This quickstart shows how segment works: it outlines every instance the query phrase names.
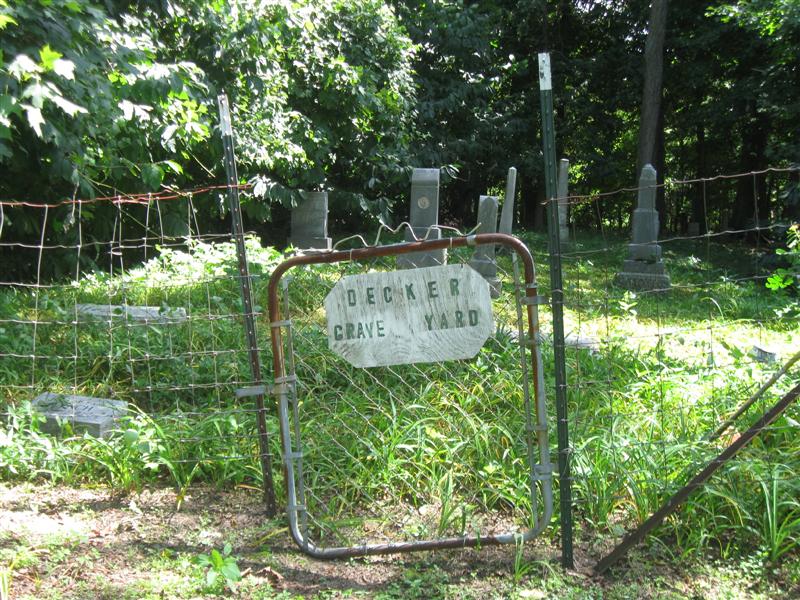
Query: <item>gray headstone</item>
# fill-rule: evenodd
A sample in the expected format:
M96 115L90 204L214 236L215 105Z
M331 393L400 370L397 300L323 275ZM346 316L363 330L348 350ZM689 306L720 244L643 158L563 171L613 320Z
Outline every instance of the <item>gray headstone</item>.
M489 284L492 298L498 297L500 293L500 282L497 276L497 265L495 259L495 244L484 244L476 247L469 265L484 277ZM497 225L498 198L494 196L480 196L478 208L478 226L477 233L481 234L490 233L496 233Z
M588 350L591 354L595 354L599 353L600 341L596 338L588 336L582 336L576 333L570 332L564 337L565 346L581 350Z
M700 234L700 224L696 222L690 222L688 225L688 229L687 234L691 237L698 237Z
M661 254L661 248L658 244L659 220L655 207L656 187L657 182L655 169L649 164L643 167L640 179L637 207L633 214L632 242L629 246L628 258L624 262L622 271L616 275L615 282L623 288L635 290L668 290L671 285L670 278L665 269Z
M34 409L44 415L46 419L42 427L43 431L54 434L60 433L60 426L59 421L69 421L75 434L86 432L95 437L105 437L115 427L117 422L127 411L127 403L123 401L85 396L60 394L49 392L45 392L34 399L32 403Z
M512 167L508 171L507 182L500 220L499 228L499 232L510 235L512 234L514 211L515 193L517 172L516 168Z
M770 348L766 348L758 345L753 345L749 353L756 361L770 364L775 363L778 359L777 352Z
M566 159L560 159L559 164L557 187L559 237L562 248L569 243L568 212L569 205L568 196L569 196L568 189L569 161Z
M292 245L299 249L321 249L326 250L331 249L331 239L328 235L328 192L313 192L301 191L302 198L292 210L291 217L291 232L290 241Z
M411 230L406 230L405 239L409 242L419 240L436 240L441 239L441 231L438 227L439 197L439 170L415 168L412 173L411 188L410 220ZM398 268L408 268L438 266L446 263L446 250L441 250L418 252L398 256L397 261Z
M168 308L156 306L142 306L95 304L76 304L76 311L80 321L80 317L85 317L89 320L105 320L120 319L144 322L160 323L181 322L187 320L187 314L185 308Z

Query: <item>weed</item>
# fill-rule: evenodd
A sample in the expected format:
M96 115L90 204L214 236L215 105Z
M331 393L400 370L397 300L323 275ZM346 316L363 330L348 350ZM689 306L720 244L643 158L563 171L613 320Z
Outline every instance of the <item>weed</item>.
M232 592L236 592L236 585L242 578L237 562L236 558L231 556L232 548L231 544L226 544L221 552L213 548L208 555L202 553L196 557L196 564L206 569L205 580L206 586L210 589L214 589L218 581L224 583Z

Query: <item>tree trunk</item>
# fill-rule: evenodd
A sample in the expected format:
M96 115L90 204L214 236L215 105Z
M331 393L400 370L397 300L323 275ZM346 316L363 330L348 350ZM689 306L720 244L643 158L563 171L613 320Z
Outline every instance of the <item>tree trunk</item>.
M737 180L735 203L731 220L731 226L736 229L749 229L763 223L769 219L769 200L766 193L766 177L754 175L744 175ZM742 127L742 137L739 173L749 173L765 168L765 156L768 139L768 119L762 114L758 113L755 100L748 100L748 111L749 117Z
M663 58L667 11L667 0L653 0L650 11L648 32L645 46L644 65L644 80L641 109L636 170L636 177L637 181L644 165L653 163L656 158L656 146L658 142L658 130L660 123L659 117L661 109L663 69Z
M707 201L705 183L699 182L694 185L692 200L692 211L691 222L698 223L698 229L697 233L701 235L707 233ZM705 127L701 124L696 127L696 178L700 179L707 176L705 134Z

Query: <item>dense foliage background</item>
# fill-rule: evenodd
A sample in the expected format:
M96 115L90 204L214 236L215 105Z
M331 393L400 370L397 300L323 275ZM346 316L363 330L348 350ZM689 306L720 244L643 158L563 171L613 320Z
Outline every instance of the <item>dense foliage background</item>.
M547 49L553 55L559 153L572 161L572 190L582 194L634 184L649 2L542 1L310 0L0 0L0 198L40 203L66 198L156 191L166 186L186 187L223 182L216 105L217 93L226 92L233 102L241 179L256 183L245 207L250 227L266 222L280 230L298 189L329 189L335 225L341 229L363 228L363 217L402 218L410 167L439 166L444 172L443 217L459 225L472 223L476 196L501 185L509 165L520 169L521 219L529 226L542 226L542 192L536 52ZM798 161L800 6L793 0L669 4L664 45L663 93L654 161L661 177L689 178L751 171ZM684 230L689 221L745 226L757 201L760 214L780 218L798 215L797 192L744 185L712 198L661 199L662 226L673 231ZM4 211L5 236L36 236L41 220L21 208ZM85 235L108 239L100 208L83 212ZM53 235L70 241L72 217L66 210L52 214ZM626 225L630 199L622 198L608 213L617 227ZM224 229L219 204L203 205L199 217ZM591 224L595 216L575 211L577 223Z

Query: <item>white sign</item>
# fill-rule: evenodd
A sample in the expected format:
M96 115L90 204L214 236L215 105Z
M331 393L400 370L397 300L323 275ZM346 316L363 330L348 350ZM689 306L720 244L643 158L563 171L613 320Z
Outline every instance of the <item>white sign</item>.
M329 348L357 367L381 366L472 358L494 331L489 287L485 279L467 265L447 265L343 277L325 298Z

